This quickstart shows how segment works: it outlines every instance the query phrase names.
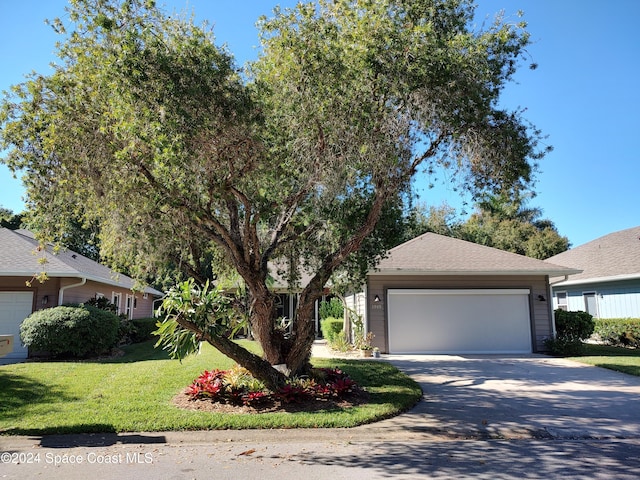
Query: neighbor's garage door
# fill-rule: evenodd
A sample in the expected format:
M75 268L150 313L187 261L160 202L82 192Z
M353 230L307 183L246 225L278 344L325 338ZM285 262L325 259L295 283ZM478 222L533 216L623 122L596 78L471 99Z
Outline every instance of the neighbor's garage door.
M391 353L529 353L532 349L529 307L529 290L523 289L436 290L390 289L388 293L389 339L389 349Z
M0 292L0 334L14 334L14 347L12 353L3 358L27 358L27 348L22 346L20 339L20 325L24 319L32 313L32 308L33 296L32 292Z

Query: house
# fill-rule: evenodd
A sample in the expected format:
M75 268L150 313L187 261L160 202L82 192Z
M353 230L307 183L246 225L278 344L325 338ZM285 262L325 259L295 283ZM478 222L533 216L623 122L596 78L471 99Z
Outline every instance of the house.
M30 232L23 230L13 231L0 227L0 334L11 334L15 336L14 351L7 358L26 358L28 351L19 342L19 331L21 322L34 311L69 303L81 303L93 298L104 297L116 305L119 313L131 318L139 318L152 317L154 308L153 301L163 296L162 292L148 287L141 291L134 290L134 280L124 275L115 273L109 268L72 251L64 250L54 255L50 246L43 251L38 251L39 243ZM45 270L48 279L42 283L33 279L34 275ZM46 259L46 264L39 263L42 258Z
M554 335L554 326L549 278L579 274L579 270L432 233L427 233L390 250L388 254L368 276L364 293L350 296L349 303L364 315L368 331L374 333L373 344L383 352L394 353L433 353L444 354L503 353L531 353L545 350L544 340Z
M288 266L286 260L280 260L269 262L270 289L275 294L276 312L277 317L287 322L294 321L300 293L300 286L291 287L288 282L286 273ZM314 328L317 335L321 332L320 323L319 308L320 302L325 301L329 295L329 288L326 288L324 294L321 299L315 302L314 315ZM312 274L303 267L301 265L298 272L299 278L298 285L306 285L312 280Z
M571 311L586 311L595 317L604 318L640 318L640 226L609 234L552 257L546 261L582 270L582 273L566 278L552 279L552 287L554 307Z

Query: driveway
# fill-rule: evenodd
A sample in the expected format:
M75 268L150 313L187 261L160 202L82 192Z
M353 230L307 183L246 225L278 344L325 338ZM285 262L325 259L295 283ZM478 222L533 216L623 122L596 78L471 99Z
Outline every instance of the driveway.
M440 356L387 356L388 360L420 383L424 393L423 400L410 412L383 423L403 431L455 438L562 438L566 439L609 438L640 439L640 378L604 369L541 355L521 356Z

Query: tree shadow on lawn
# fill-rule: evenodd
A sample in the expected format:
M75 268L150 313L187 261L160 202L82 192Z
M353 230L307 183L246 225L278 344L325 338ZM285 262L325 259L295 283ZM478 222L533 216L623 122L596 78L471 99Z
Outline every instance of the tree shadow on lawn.
M18 417L22 415L21 408L26 404L49 404L53 405L78 399L69 395L63 391L54 387L38 382L32 378L21 375L0 370L0 416L4 419L9 419Z

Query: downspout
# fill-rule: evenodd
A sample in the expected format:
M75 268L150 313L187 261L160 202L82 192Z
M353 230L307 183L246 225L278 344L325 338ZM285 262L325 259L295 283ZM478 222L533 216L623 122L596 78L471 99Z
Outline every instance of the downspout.
M74 284L68 285L60 288L59 292L58 301L58 306L63 305L64 291L68 289L77 287L82 286L86 284L87 278L83 276L81 282Z

